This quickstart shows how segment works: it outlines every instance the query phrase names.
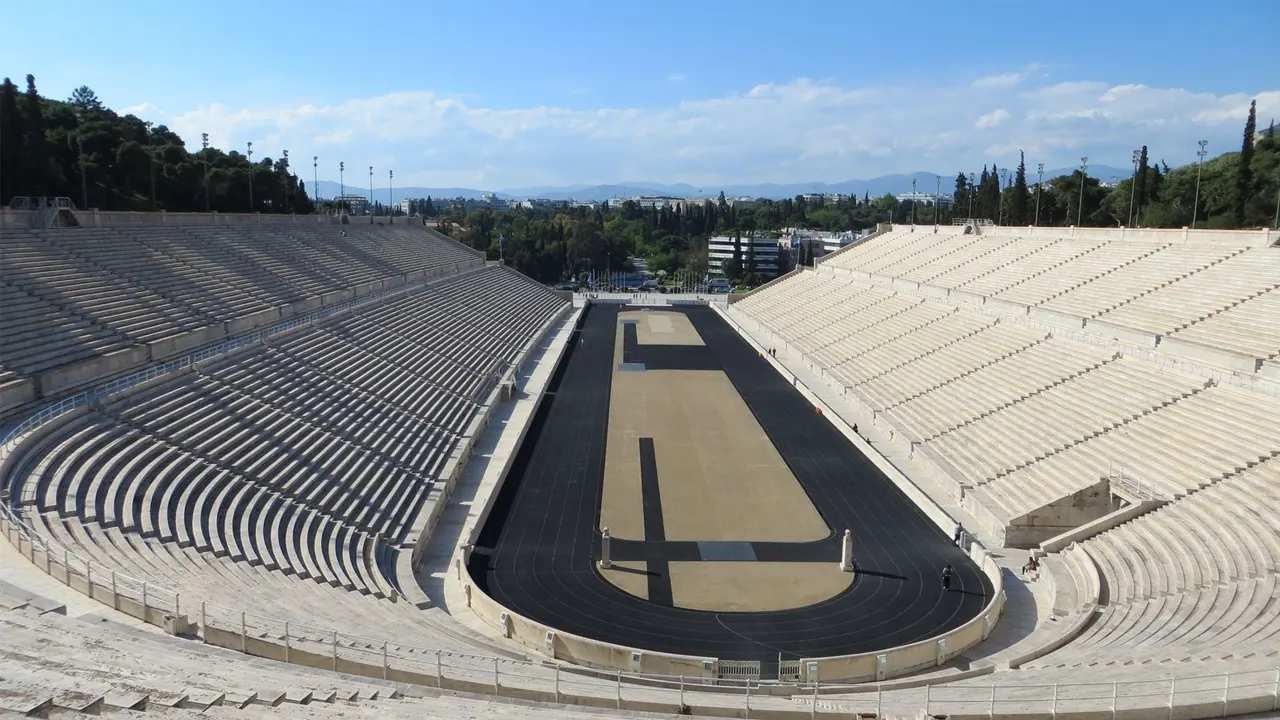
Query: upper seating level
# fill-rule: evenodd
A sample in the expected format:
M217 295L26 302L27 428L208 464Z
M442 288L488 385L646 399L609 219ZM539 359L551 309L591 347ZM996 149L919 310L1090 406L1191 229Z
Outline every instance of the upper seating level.
M563 299L504 267L486 267L437 281L397 299L359 309L204 362L191 371L172 374L92 408L43 441L24 448L8 479L11 497L28 519L73 547L90 547L90 524L163 541L365 593L386 596L386 548L403 544L433 483L445 475L454 452L500 376L564 304Z
M0 239L0 307L4 308L0 329L0 412L40 395L48 396L90 381L354 296L483 262L474 252L435 232L416 226L341 226L304 222L290 224L197 227L133 227L6 231Z
M998 313L1013 314L1164 350L1208 364L1280 378L1280 344L1273 312L1280 286L1280 247L1268 246L1273 236L1260 233L1157 231L1087 231L1007 228L985 229L981 235L898 227L849 248L819 265L822 270L853 272L883 286L906 281L922 293L991 307Z

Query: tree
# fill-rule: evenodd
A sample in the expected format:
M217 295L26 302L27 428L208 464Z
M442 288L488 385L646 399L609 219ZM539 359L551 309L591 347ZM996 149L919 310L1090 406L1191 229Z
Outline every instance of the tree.
M7 76L0 88L0 203L8 203L11 198L22 193L22 182L25 177L24 156L24 130L17 99L17 88Z
M24 102L24 111L23 124L24 138L23 149L26 159L22 164L26 174L24 180L24 193L38 196L46 193L47 177L47 160L49 154L41 99L37 91L34 76L30 74L26 75L27 86Z
M1010 200L1009 225L1020 226L1029 225L1028 218L1029 193L1026 178L1025 154L1020 151L1020 161L1015 174L1015 179Z
M1134 184L1132 191L1134 210L1134 225L1139 226L1138 218L1140 218L1142 209L1147 202L1149 158L1147 146L1143 145L1140 151L1138 166L1133 180Z
M968 184L967 178L964 172L959 172L955 182L955 187L953 195L953 214L958 213L963 213L967 217L969 210L968 206L971 189Z
M1254 137L1256 133L1256 100L1252 100L1247 118L1237 172L1235 193L1232 209L1234 225L1239 228L1245 224L1245 213L1251 197L1253 188L1252 163L1254 152Z

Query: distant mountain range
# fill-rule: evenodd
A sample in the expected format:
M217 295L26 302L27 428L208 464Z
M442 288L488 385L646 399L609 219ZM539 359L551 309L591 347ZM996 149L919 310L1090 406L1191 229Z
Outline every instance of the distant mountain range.
M524 187L494 191L453 187L442 188L408 187L394 187L393 202L408 198L455 198L478 199L489 193L505 199L541 198L555 200L601 201L645 195L660 195L683 198L716 196L723 191L727 197L748 196L776 199L788 198L805 193L834 193L874 197L911 191L913 179L919 192L932 193L937 187L937 175L929 172L887 175L864 180L851 180L833 183L749 184L699 187L683 183L667 184L639 181L628 181L616 184ZM1132 175L1132 169L1100 165L1089 167L1089 175L1106 181L1113 177L1124 180ZM340 193L339 183L321 180L318 187L321 197L334 197ZM1074 173L1077 168L1046 169L1044 176L1046 180ZM941 192L948 195L954 188L955 173L941 176ZM347 184L345 193L369 197L369 189ZM374 189L373 197L379 202L387 203L388 193L386 186ZM1028 183L1034 183L1037 179L1033 168L1028 173Z

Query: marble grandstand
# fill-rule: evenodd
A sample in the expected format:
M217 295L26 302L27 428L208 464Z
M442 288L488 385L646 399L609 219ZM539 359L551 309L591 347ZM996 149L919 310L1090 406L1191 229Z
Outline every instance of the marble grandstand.
M1092 231L1045 233L1043 229L982 228L981 235L967 230L897 227L732 304L731 313L792 348L900 452L1006 545L1055 550L1048 562L1063 571L1063 586L1079 594L1091 625L1063 648L1026 666L1060 669L1198 660L1273 667L1280 663L1280 517L1274 510L1280 485L1280 252L1274 234Z
M1199 717L1276 710L1280 683L1280 251L1275 234L892 227L731 303L723 314L837 417L861 423L877 460L896 465L1003 558L1010 613L1023 608L1025 631L1001 633L942 668L888 683L731 686L700 694L694 681L582 670L530 653L468 619L459 594L424 601L405 565L418 555L480 435L511 452L571 334L574 312L564 298L424 228L283 224L6 231L0 237L0 415L7 436L0 467L5 506L0 521L27 575L0 553L0 712L245 717L590 717L676 711L734 717L917 716L923 710L958 717L1044 717L1062 712ZM1039 582L1024 584L1015 570L1026 553L1027 547L1045 558ZM512 413L485 429L499 404ZM441 547L441 577L455 548Z

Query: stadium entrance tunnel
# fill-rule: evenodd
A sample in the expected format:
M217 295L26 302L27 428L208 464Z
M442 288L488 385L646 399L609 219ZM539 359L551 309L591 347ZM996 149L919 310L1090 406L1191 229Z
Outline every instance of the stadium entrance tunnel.
M760 662L766 675L776 672L777 661L878 651L942 635L977 617L992 596L992 584L977 566L710 308L695 306L640 310L608 304L588 306L576 341L566 350L470 554L468 569L478 589L509 610L558 631L643 651ZM841 536L848 527L854 534L854 572L840 571ZM943 589L939 572L948 564L956 570L950 590ZM609 529L609 561L601 568L603 529Z

